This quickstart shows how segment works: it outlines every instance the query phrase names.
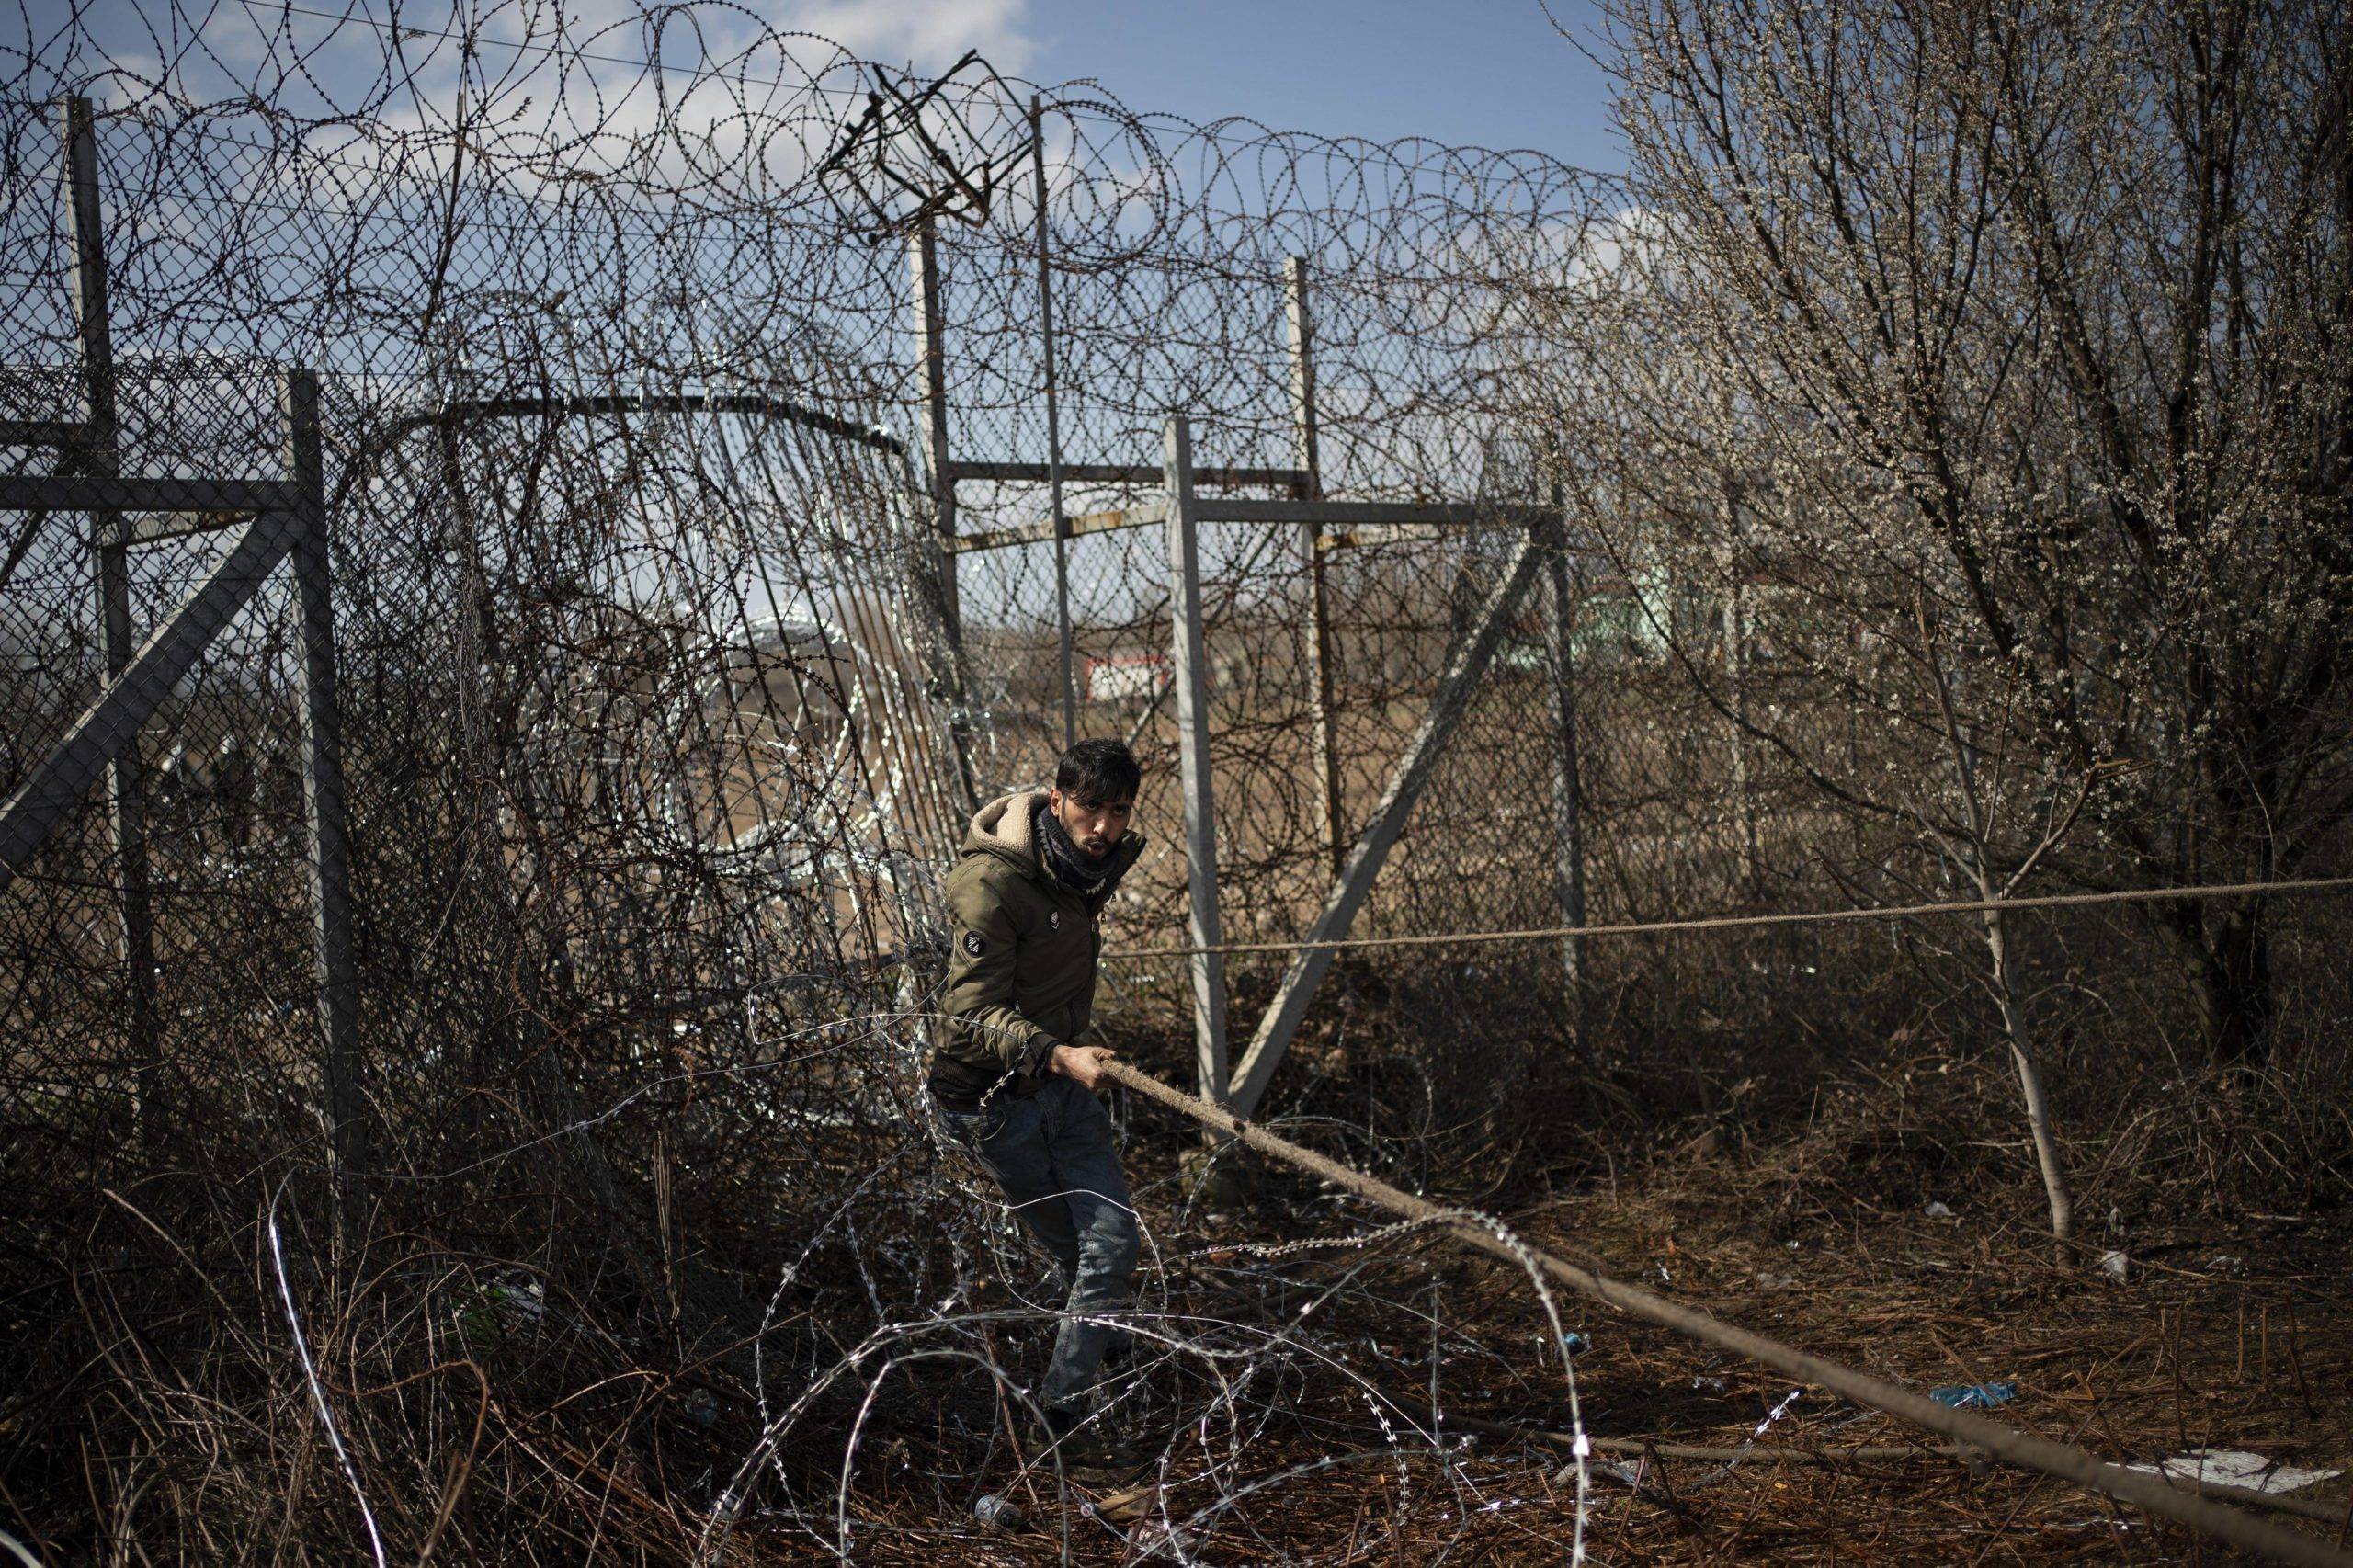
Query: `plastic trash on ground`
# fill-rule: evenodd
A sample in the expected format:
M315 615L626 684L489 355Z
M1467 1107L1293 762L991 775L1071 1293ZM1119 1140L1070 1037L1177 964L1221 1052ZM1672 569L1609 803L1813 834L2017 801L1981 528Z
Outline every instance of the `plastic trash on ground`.
M547 1315L541 1282L518 1276L512 1278L494 1279L463 1291L452 1315L458 1335L470 1349L487 1350L504 1342L513 1330L535 1328Z
M1930 1219L1949 1219L1954 1217L1954 1211L1948 1206L1939 1200L1931 1200L1925 1207L1923 1211L1924 1217Z
M2004 1381L1972 1385L1957 1385L1936 1388L1930 1391L1929 1397L1936 1403L1951 1409L1990 1408L2005 1404L2015 1398L2018 1391L2015 1382Z
M2284 1465L2250 1452L2226 1449L2198 1449L2149 1463L2131 1463L2123 1468L2163 1474L2177 1480L2234 1486L2274 1494L2297 1490L2344 1474L2341 1469L2308 1469Z
M984 1494L974 1502L972 1509L974 1517L983 1524L1006 1530L1018 1529L1023 1521L1019 1509L1009 1501L995 1494Z

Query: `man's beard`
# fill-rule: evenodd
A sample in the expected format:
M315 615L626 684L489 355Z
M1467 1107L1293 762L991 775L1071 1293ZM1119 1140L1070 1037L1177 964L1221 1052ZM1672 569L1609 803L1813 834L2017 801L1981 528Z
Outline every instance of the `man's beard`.
M1128 858L1122 858L1120 843L1108 844L1102 852L1093 852L1077 842L1051 806L1040 805L1036 819L1040 858L1046 869L1064 884L1090 896L1104 892L1108 883L1125 870Z

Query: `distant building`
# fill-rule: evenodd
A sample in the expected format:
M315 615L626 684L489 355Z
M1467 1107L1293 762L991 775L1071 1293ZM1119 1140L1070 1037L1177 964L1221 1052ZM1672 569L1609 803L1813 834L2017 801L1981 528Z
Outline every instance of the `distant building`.
M1106 656L1088 656L1085 662L1083 696L1088 701L1150 701L1172 678L1171 662L1166 653L1121 653Z

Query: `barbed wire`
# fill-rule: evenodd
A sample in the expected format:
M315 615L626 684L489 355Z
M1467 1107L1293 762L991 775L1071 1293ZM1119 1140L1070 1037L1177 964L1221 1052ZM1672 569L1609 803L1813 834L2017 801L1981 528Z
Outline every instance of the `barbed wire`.
M931 1123L922 1084L947 937L939 886L978 799L1044 779L1061 744L1057 591L1067 585L1081 728L1131 735L1147 766L1147 853L1107 914L1120 959L1181 955L1189 874L1176 824L1167 540L1145 526L1069 537L1058 583L1046 485L1003 471L1060 459L1065 516L1108 514L1156 494L1165 420L1193 417L1202 467L1259 471L1230 496L1483 506L1471 526L1204 524L1200 543L1221 900L1234 956L1296 951L1519 538L1529 506L1562 507L1561 387L1595 347L1638 215L1617 180L1532 153L1328 137L1132 111L1095 83L1030 84L974 62L929 79L716 1L605 10L505 0L434 13L166 0L0 21L0 481L124 476L275 484L290 472L280 372L316 370L342 769L347 782L354 1060L369 1147L365 1202L347 1211L321 1046L311 624L292 572L272 567L134 731L114 779L66 813L0 891L0 1097L25 1324L1 1430L18 1507L57 1546L208 1557L226 1533L323 1555L619 1551L717 1557L735 1534L839 1554L859 1539L1002 1542L973 1504L1018 1490L1068 1552L1080 1521L1020 1445L1052 1283L988 1187ZM1423 1326L1434 1408L1500 1396L1583 1429L1570 1346L1537 1253L1466 1208L1358 1233L1355 1197L1307 1188L1277 1240L1212 1230L1204 1178L1154 1173L1136 1184L1154 1249L1127 1328L1140 1353L1097 1415L1154 1453L1146 1518L1094 1517L1139 1556L1437 1556L1501 1513L1540 1551L1577 1559L1599 1529L1582 1463L1572 1507L1536 1507L1542 1476L1413 1416L1385 1383ZM1802 777L1755 756L1645 630L1679 623L1634 559L1588 549L1516 614L1345 947L1695 928L1732 898L1853 892L1799 850L1820 836ZM10 509L0 585L1 795L76 735L116 665L216 578L246 511ZM1513 1086L1576 991L1545 953L1401 968L1343 996L1332 1029L1388 1006L1362 1114L1275 1122L1443 1184L1487 1180ZM1562 687L1578 693L1592 919L1563 924L1553 800ZM94 364L60 99L89 99L111 369ZM1548 1320L1530 1350L1524 1295L1447 1277L1418 1243L1468 1222L1502 1237ZM1166 1039L1185 1029L1182 981L1125 963L1104 973L1106 1022ZM1843 725L1847 694L1788 663L1756 676L1757 696ZM1725 1008L1760 990L1748 956L1672 980ZM1947 860L1878 841L1888 884L1953 886ZM930 217L937 395L910 267ZM1047 431L1040 267L1052 294L1059 420ZM1672 1012L1669 981L1625 970L1616 992ZM1340 1518L1299 1501L1371 1466ZM1263 1002L1279 966L1234 964L1234 996ZM1045 169L1044 256L1028 179L1006 176L1035 154ZM1865 767L1904 756L1902 735L1856 740ZM1759 879L1758 823L1784 869Z
M943 573L903 241L943 150L980 169L1027 155L1026 85L978 67L927 82L717 5L582 21L562 7L470 6L447 18L244 5L255 30L228 41L219 12L73 10L0 51L2 417L72 422L86 382L56 99L91 97L121 473L275 474L280 441L272 367L321 370L370 1160L367 1210L327 1237L278 1225L332 1168L325 1131L260 1108L313 1074L292 586L267 583L139 733L149 809L137 845L154 889L152 1045L123 1030L117 844L103 792L45 844L0 907L23 1074L0 1101L58 1195L176 1164L197 1181L145 1212L253 1326L238 1331L266 1380L294 1368L341 1442L349 1490L277 1528L491 1555L559 1434L516 1412L555 1401L616 1421L745 1436L737 1464L665 1499L620 1474L621 1537L688 1542L747 1502L845 1548L877 1424L907 1440L891 1393L924 1368L948 1377L968 1476L990 1474L1024 1383L1015 1340L1055 1316L1006 1217L926 1125L916 1084L942 928L937 887L973 797L1034 778L1051 753L1038 666L1021 644L1046 601L1034 548L968 555ZM1168 407L1199 409L1205 449L1235 464L1288 449L1283 287L1294 254L1314 268L1326 485L1374 494L1443 492L1475 449L1427 414L1485 333L1435 304L1459 279L1512 265L1449 226L1588 222L1602 184L1535 155L1344 142L1132 114L1093 84L1044 89L1065 453L1080 463L1152 453ZM1296 1441L1297 1408L1351 1398L1342 1342L1382 1315L1404 1233L1367 1240L1302 1321L1278 1256L1246 1278L1165 1261L1131 1329L1157 1349L1102 1420L1163 1434L1162 1551L1189 1557L1188 1532L1255 1528L1262 1501L1322 1469L1256 1460ZM1035 263L1025 181L974 180L970 222L940 222L949 455L968 462L1040 458ZM0 593L11 702L10 788L75 722L106 667L78 529L33 517ZM1167 595L1142 536L1082 541L1071 562L1086 656L1165 643ZM1470 1527L1458 1500L1479 1460L1396 1420L1375 1423L1396 1538ZM163 622L234 535L196 517L126 557L133 633ZM1213 614L1241 624L1299 556L1257 528L1211 540ZM458 1351L489 1369L467 1473L433 1480L436 1368ZM1447 581L1477 547L1368 553L1355 622L1381 640L1415 571ZM265 1179L272 1294L256 1298L198 1236L230 1237ZM775 1442L812 1415L834 1430L836 1385L858 1390L833 1484ZM962 483L960 532L1029 521L1037 487ZM124 1386L131 1432L200 1419L174 1386ZM1435 643L1364 656L1367 694L1430 678ZM1154 921L1184 875L1161 849L1118 917ZM807 1304L835 1290L872 1323L845 1359ZM168 1310L127 1299L51 1326L56 1345ZM81 1116L135 1126L110 1148L74 1142ZM1347 737L1368 766L1396 738L1382 721ZM301 1441L273 1418L250 1441L266 1457ZM343 1348L383 1311L361 1374ZM284 1362L263 1345L274 1319L304 1352ZM15 448L8 472L41 475L50 455ZM996 1280L1014 1304L960 1311ZM1074 484L1074 506L1130 492ZM188 1542L196 1513L153 1525ZM1287 767L1285 744L1234 750Z

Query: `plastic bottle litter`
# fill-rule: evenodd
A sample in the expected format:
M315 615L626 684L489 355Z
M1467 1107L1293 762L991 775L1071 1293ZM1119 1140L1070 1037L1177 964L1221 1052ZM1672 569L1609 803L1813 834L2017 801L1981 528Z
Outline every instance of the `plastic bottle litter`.
M1936 1388L1930 1391L1929 1397L1938 1403L1952 1409L1963 1409L1974 1407L1990 1408L2008 1403L2017 1396L2017 1385L2012 1381L1995 1381L1974 1385L1958 1385Z
M1017 1506L995 1494L984 1494L974 1502L972 1509L975 1518L981 1522L997 1528L1008 1530L1018 1529L1023 1520Z

